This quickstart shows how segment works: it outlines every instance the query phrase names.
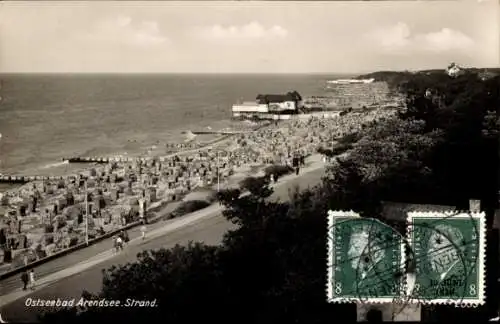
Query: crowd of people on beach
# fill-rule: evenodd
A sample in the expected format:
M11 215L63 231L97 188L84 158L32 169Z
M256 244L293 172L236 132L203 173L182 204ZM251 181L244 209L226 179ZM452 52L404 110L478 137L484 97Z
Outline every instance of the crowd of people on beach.
M245 166L287 165L294 168L296 172L305 164L305 158L317 152L318 147L334 145L338 139L362 128L363 123L389 115L391 111L373 110L362 112L353 112L339 117L326 119L315 117L282 121L277 125L262 127L255 131L235 135L218 145L183 154L181 150L174 156L139 159L132 162L112 162L108 165L94 166L89 170L62 180L29 183L18 190L6 193L1 201L7 211L0 226L0 244L9 245L9 249L19 251L17 255L27 256L31 261L70 246L84 242L85 225L94 232L93 236L118 229L129 223L146 218L148 208L156 203L177 201L189 192L199 187L213 187L217 180L230 177L236 169ZM129 237L121 233L113 239L115 251L121 250ZM179 145L182 149L191 148L191 145ZM90 218L85 217L88 204ZM141 231L144 240L146 230ZM46 253L38 254L42 249Z

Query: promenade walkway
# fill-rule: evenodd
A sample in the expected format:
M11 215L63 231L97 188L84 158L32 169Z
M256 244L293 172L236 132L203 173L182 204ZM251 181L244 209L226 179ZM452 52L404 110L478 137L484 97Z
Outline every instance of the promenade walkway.
M40 266L35 269L38 278L37 283L37 291L41 290L59 281L82 272L105 262L110 261L121 254L112 252L112 241L108 239L88 248L81 250L62 258L54 260ZM206 218L221 214L223 207L218 204L214 204L206 208L179 218L166 221L151 225L149 227L146 241L158 239L168 234L172 234L182 229L195 224ZM271 186L280 193L273 196L286 201L288 189L295 185L304 183L304 179L310 173L322 171L324 164L319 155L313 155L306 160L309 165L301 170L300 174L297 176L293 174L285 176ZM0 303L0 308L23 297L30 295L34 291L24 291L20 289L20 279L18 275L0 282L0 292L1 296ZM138 228L129 231L129 235L131 239L126 250L143 244ZM320 180L320 176L316 175L311 184L315 184Z

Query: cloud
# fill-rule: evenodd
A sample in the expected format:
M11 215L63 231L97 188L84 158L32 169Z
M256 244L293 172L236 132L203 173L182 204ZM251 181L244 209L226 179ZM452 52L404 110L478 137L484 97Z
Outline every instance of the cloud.
M447 28L442 28L441 30L427 33L415 34L413 36L410 28L406 23L398 22L397 24L380 28L365 34L365 38L371 41L373 45L378 46L384 50L394 53L421 51L434 52L444 52L457 50L461 51L470 49L474 47L475 43L470 37L459 31Z
M406 24L400 22L396 24L396 25L377 29L368 33L366 37L380 44L383 48L394 49L399 49L408 46L411 42L410 38L411 32L409 28Z
M275 39L286 38L289 33L285 28L277 25L268 28L257 22L253 21L245 25L237 26L233 25L227 26L215 25L201 28L201 36L206 39L215 40L246 40L269 39Z
M466 50L474 46L474 41L466 35L458 31L447 28L444 28L439 31L415 36L415 43L420 45L424 48L430 51L441 52L452 50Z
M93 30L86 34L86 37L94 40L108 42L116 42L127 45L145 47L155 46L168 43L169 39L161 33L157 22L153 21L143 21L139 23L134 23L132 19L127 16L119 16L104 20L98 23Z

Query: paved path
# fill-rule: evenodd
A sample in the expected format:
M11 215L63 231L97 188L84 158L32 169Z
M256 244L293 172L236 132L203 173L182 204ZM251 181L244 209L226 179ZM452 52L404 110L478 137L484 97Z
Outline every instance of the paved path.
M101 250L97 247L92 247L79 251L80 261L76 255L69 255L67 260L57 259L39 267L35 270L38 275L37 287L36 291L23 291L19 288L21 284L20 277L5 280L0 285L3 292L0 301L1 313L4 320L19 322L35 321L36 315L44 309L24 306L27 298L53 299L57 297L67 299L80 297L83 290L96 293L100 291L102 280L102 269L118 264L123 264L134 261L138 252L163 247L171 247L177 244L185 244L191 241L197 241L212 245L219 244L225 232L235 226L225 220L221 213L222 208L217 204L180 218L152 225L149 230L147 238L144 242L139 237L138 229L130 231L131 240L128 247L122 252L116 254L111 251L111 240L106 240L102 243ZM292 175L284 177L275 186L275 192L272 198L278 198L283 201L288 199L288 190L298 185L302 190L319 182L323 174L322 163L315 161L298 176Z

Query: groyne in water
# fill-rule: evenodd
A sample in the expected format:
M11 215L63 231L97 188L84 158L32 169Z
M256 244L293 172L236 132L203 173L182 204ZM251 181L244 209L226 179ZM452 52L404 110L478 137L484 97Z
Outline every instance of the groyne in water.
M61 160L70 163L99 163L106 164L113 161L117 161L116 160L115 158L105 157L65 157Z
M108 164L113 162L122 163L128 163L137 161L144 162L154 160L158 160L162 162L166 161L168 157L125 157L122 156L118 157L68 157L62 158L63 161L67 161L69 163L81 163L104 164ZM182 155L182 152L177 153Z
M232 135L243 134L252 132L254 131L192 131L191 133L195 135L205 135L210 134L227 135Z
M0 183L21 184L22 184L34 181L43 181L58 180L62 180L66 178L67 177L59 176L33 176L13 175L0 175Z
M108 164L114 162L120 162L124 163L137 161L141 161L143 162L155 159L162 159L158 157L102 157L69 157L61 159L70 163L85 163L104 164Z

